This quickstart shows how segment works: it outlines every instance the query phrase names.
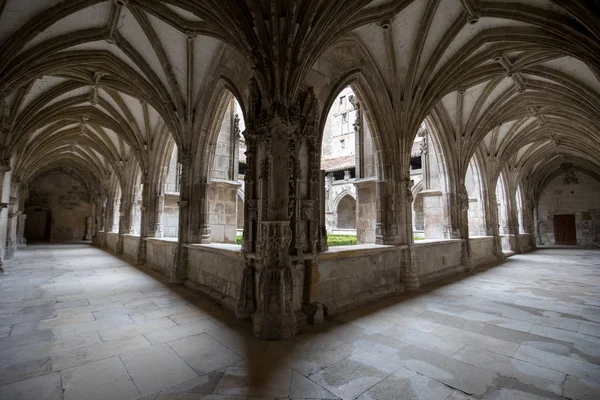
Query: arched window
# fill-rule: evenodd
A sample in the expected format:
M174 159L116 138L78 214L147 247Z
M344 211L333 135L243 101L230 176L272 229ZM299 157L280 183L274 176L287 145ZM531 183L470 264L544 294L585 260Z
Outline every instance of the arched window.
M356 202L353 197L349 195L345 195L338 203L337 212L337 230L356 230Z
M244 189L245 155L245 144L241 133L246 129L241 106L232 94L228 92L223 119L220 125L211 171L211 182L209 202L209 220L211 231L211 241L218 243L240 243L243 229L243 209L238 208L244 203L238 200L238 191Z
M117 187L115 197L114 195L113 212L113 223L111 232L119 232L119 226L121 211L121 191L120 187Z
M447 227L447 172L444 157L435 133L427 123L423 122L413 143L411 154L411 167L410 176L413 184L413 233L415 240L423 239L441 239L448 236Z
M353 243L375 243L375 232L377 213L377 154L375 144L365 109L360 103L352 88L346 86L333 100L324 125L321 146L321 169L325 172L324 194L325 222L330 246Z
M465 178L465 184L469 197L468 223L469 225L469 236L486 236L485 215L485 206L483 200L483 182L481 178L482 175L478 164L474 156L470 161Z
M163 237L178 237L179 217L179 208L178 204L179 198L179 186L181 170L181 166L178 162L178 150L175 144L168 166L168 169L164 186L165 190L163 211L162 216L162 221Z
M519 226L519 233L525 233L524 219L523 214L523 201L520 184L517 188L516 193L516 198L517 214Z
M498 220L500 232L500 235L506 235L509 233L508 228L508 214L507 207L508 203L504 181L504 178L502 174L500 174L497 182L496 189L496 193L498 212Z

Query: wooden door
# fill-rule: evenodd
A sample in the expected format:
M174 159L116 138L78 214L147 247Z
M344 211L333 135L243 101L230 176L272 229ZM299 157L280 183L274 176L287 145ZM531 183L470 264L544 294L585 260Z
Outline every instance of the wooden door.
M571 214L566 215L554 215L554 220L555 242L557 244L572 245L576 245L576 236L575 215Z

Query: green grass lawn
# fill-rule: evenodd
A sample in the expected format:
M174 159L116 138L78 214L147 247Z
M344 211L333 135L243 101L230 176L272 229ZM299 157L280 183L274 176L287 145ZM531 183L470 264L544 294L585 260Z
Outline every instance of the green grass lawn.
M353 245L357 245L357 239L356 235L336 235L332 234L328 235L327 239L328 246L332 247L334 246ZM236 238L236 243L241 246L242 243L242 235L238 235ZM423 240L423 238L414 237L414 241Z

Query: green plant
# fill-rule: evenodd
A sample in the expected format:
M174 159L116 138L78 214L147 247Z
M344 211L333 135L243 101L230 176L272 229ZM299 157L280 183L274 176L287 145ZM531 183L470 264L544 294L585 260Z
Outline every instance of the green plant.
M241 235L237 235L236 238L236 244L240 245L242 244L243 236Z
M327 242L328 246L332 247L333 246L356 245L357 243L357 239L356 235L328 235L327 238Z

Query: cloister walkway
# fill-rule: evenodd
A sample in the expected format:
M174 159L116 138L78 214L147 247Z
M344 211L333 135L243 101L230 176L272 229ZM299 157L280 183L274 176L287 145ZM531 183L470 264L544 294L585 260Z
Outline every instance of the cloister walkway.
M301 332L292 340L281 342L258 341L250 334L250 324L236 320L231 313L186 288L169 285L164 278L87 244L30 246L18 253L18 258L5 264L5 273L0 276L0 400L37 399L214 399L454 399L483 398L487 399L600 398L600 249L552 248L511 257L502 264L405 296L385 299Z

